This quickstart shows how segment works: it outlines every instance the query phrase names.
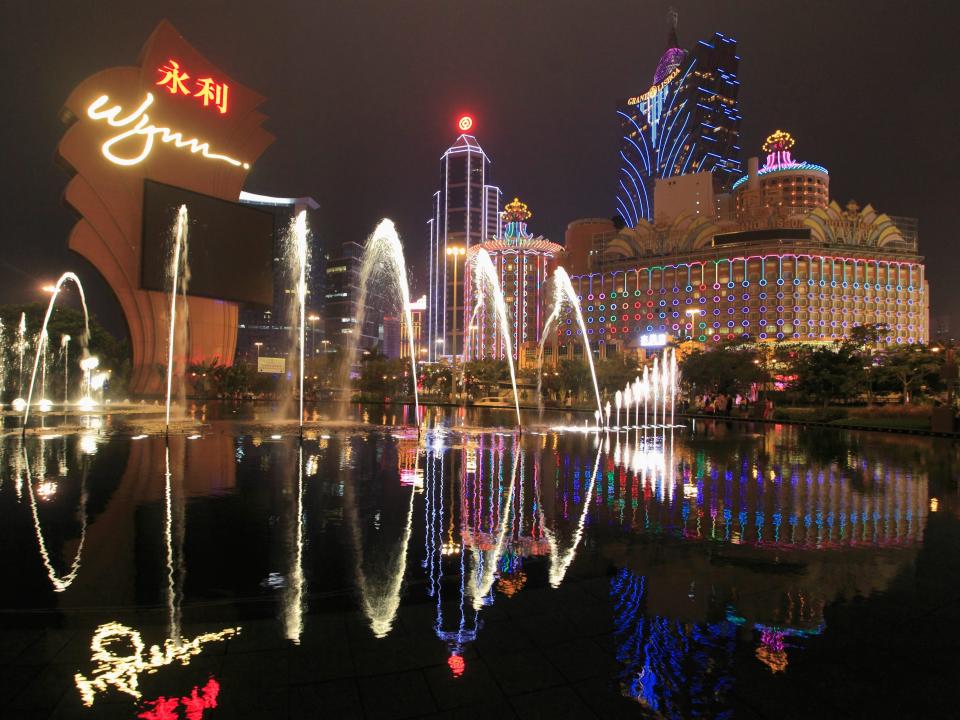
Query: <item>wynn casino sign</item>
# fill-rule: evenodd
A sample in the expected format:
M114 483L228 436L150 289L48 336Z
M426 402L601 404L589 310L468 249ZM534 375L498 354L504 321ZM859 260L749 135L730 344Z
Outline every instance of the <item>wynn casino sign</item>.
M69 247L90 261L113 288L127 321L133 353L132 392L151 393L160 389L156 365L165 363L165 324L168 304L163 293L143 281L143 249L146 187L162 187L236 203L250 167L274 139L262 126L266 118L258 109L265 99L213 64L186 41L168 21L161 22L147 40L136 65L108 68L82 81L67 98L61 118L68 127L58 146L59 157L72 176L65 192L65 200L82 216L69 237ZM225 363L232 362L236 340L238 305L221 297L191 297L189 301L189 360L216 358Z
M147 92L141 103L133 110L128 112L118 105L110 105L110 98L106 95L99 96L88 106L86 114L91 120L104 121L109 127L117 129L117 133L106 140L101 147L104 157L117 165L136 165L147 159L153 151L155 140L183 149L207 159L225 162L236 167L250 168L250 164L220 153L211 152L209 143L196 138L184 138L184 132L152 122L149 113L155 101L153 93ZM202 100L203 107L211 105L222 114L226 114L229 106L229 83L219 82L209 77L198 79L192 93L187 84L191 76L181 69L177 61L171 59L157 70L162 77L155 84L166 87L172 95L186 95Z

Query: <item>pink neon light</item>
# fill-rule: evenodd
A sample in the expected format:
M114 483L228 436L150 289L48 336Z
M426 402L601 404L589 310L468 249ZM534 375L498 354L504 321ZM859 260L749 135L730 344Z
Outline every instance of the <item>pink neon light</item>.
M802 253L798 254L790 253L781 254L740 256L729 259L714 261L716 267L721 262L738 262L743 260L756 259L763 261L768 259L787 258L815 260L831 260L835 262L849 262L853 263L865 261L886 263L890 265L902 266L916 267L918 263L913 263L909 261L885 260L875 260L871 259L836 256L825 256ZM698 264L699 263L682 263L660 266L652 266L639 269L652 274L654 268L662 272L669 269L674 270ZM604 273L596 272L571 277L571 280L580 280L587 277L592 287L593 277L603 278Z
M795 167L799 164L793 160L790 150L776 150L768 153L763 170L771 170Z

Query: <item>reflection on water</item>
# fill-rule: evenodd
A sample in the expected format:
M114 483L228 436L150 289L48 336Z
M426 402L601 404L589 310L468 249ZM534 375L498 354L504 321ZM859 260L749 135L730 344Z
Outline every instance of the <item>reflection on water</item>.
M45 444L48 438L41 436L41 450L37 454L37 464L32 468L26 445L21 437L16 440L19 446L18 461L21 457L23 462L16 462L15 469L17 480L17 488L21 486L21 471L25 477L33 523L40 554L49 579L55 592L64 592L74 581L80 568L80 564L87 528L87 492L86 483L87 463L85 458L82 462L78 514L81 525L79 540L69 571L61 576L53 566L47 547L39 517L37 497L42 501L49 500L55 495L58 486L56 480L47 478ZM62 442L62 451L59 455L58 473L61 477L67 475L66 444ZM39 478L35 492L33 486L33 475Z
M75 683L84 704L88 706L93 704L97 692L105 692L112 687L135 698L140 698L139 682L141 674L153 672L162 667L177 662L185 666L210 643L224 640L239 633L241 628L227 628L219 632L201 634L190 640L182 638L166 638L162 645L155 644L147 648L139 632L122 624L112 622L100 626L96 631L91 642L91 660L96 664L89 678L79 671L74 677Z
M932 497L931 472L943 474L925 440L847 434L816 434L785 427L754 434L739 427L703 423L658 436L632 432L601 436L552 432L456 432L439 424L423 434L332 434L299 443L292 437L234 435L229 424L200 438L105 438L94 435L6 439L1 450L0 519L10 528L0 560L4 576L22 578L18 587L0 590L5 607L42 608L68 620L76 610L117 607L115 618L94 628L90 669L78 669L74 681L85 706L110 689L141 699L141 674L187 664L209 644L237 637L236 608L260 618L268 606L279 636L298 645L314 614L352 601L376 639L393 633L403 604L427 602L433 617L432 636L444 647L451 676L469 674L467 649L483 633L489 607L534 590L548 594L568 583L607 577L618 692L665 717L726 717L739 666L748 661L766 673L790 676L792 659L829 628L826 609L832 602L883 592L914 561L923 544L929 512L952 512L952 499ZM215 701L218 685L173 698L184 709ZM135 619L137 608L165 608L164 629ZM218 630L183 634L185 613ZM33 536L33 555L18 552L24 528ZM147 648L145 634L163 637Z
M729 717L731 713L724 710L727 694L733 686L733 655L736 644L736 625L727 619L704 623L687 623L667 617L647 613L644 609L647 590L646 579L622 568L612 582L612 594L615 600L615 636L617 643L617 659L622 665L620 677L621 691L665 717Z
M178 708L182 705L185 712L186 720L202 720L205 710L217 707L217 699L221 687L215 678L210 678L202 689L194 686L188 696L167 698L163 695L151 701L147 701L143 704L147 709L136 716L145 720L172 720L179 717Z

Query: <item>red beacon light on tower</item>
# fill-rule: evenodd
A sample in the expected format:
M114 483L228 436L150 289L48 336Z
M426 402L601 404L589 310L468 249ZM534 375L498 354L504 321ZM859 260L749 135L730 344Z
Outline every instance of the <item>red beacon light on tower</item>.
M469 115L464 115L459 118L458 123L458 127L461 132L466 132L472 129L473 125L473 118Z

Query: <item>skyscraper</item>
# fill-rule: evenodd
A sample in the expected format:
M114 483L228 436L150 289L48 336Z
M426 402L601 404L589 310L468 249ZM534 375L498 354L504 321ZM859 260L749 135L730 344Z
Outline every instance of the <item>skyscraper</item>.
M710 42L700 40L689 50L680 49L676 31L676 11L668 13L668 47L658 63L651 87L642 94L633 96L619 102L617 111L622 133L619 147L620 165L616 213L632 228L640 220L654 220L656 209L652 206L656 179L691 173L712 171L717 191L727 190L742 173L739 160L739 130L741 118L737 97L739 86L737 75L739 58L736 54L736 41L719 33L715 34Z
M307 229L318 226L319 204L311 197L276 197L240 191L239 203L270 211L274 216L274 249L272 262L273 286L273 301L270 307L243 306L239 309L237 347L237 357L253 363L257 355L270 356L282 356L288 354L295 295L295 283L285 256L285 246L293 219L302 211L307 211ZM325 299L325 257L316 233L310 230L307 287L307 308L310 316L322 311Z
M499 233L500 189L487 183L490 162L474 136L463 133L441 157L441 188L434 194L433 213L428 223L430 241L428 331L429 361L436 361L445 356L461 355L463 351L463 336L464 264L466 249ZM462 131L471 129L473 120L464 116L457 124Z

